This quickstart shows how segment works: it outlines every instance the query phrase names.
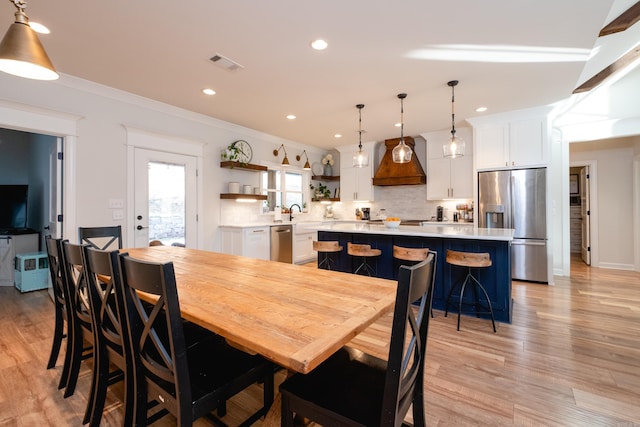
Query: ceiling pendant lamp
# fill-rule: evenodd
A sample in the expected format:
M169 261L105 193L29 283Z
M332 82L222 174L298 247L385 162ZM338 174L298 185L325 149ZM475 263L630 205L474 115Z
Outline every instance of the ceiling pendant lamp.
M400 141L398 145L392 150L392 157L394 163L406 163L410 162L412 154L412 150L409 146L405 144L403 130L404 125L403 116L404 112L403 107L403 100L407 97L407 93L401 93L397 95L401 102L401 119L400 126L401 130Z
M24 11L27 3L23 0L9 0L14 4L17 9L15 13L15 21L10 27L0 43L0 70L21 77L40 80L57 80L59 76L39 40L35 31L30 27L28 18Z
M455 122L454 104L455 100L454 91L455 86L459 83L458 80L453 80L446 83L451 87L452 91L452 96L451 101L452 105L451 109L452 113L452 124L451 137L449 141L443 145L443 156L453 158L464 156L465 152L465 143L463 139L456 137Z
M364 104L357 104L356 107L359 111L359 131L358 129L359 136L359 140L358 151L355 152L353 156L353 166L361 168L369 165L369 158L368 153L362 151L362 146L361 137L363 132L362 127L362 123L361 112L363 107L364 109Z

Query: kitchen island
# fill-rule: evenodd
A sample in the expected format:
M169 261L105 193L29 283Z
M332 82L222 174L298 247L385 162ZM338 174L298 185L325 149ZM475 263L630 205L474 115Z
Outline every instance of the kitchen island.
M466 269L449 265L445 261L446 250L474 252L489 252L493 266L481 269L473 269L473 274L482 283L490 297L496 320L510 323L512 314L511 283L511 242L513 238L513 230L477 228L464 225L445 225L403 226L393 229L381 225L362 223L343 223L327 224L314 227L318 232L318 239L322 241L338 241L343 250L334 255L336 263L331 267L343 272L353 272L359 261L347 254L347 242L359 244L367 244L382 251L381 255L368 261L373 268L377 277L396 280L401 261L393 258L393 245L417 248L427 248L437 253L436 275L433 302L433 308L444 310L446 298L451 286L465 277Z

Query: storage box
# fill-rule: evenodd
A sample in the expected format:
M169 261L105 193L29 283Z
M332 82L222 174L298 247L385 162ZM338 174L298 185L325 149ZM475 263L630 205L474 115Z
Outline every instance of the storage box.
M15 257L15 287L22 292L25 292L49 288L50 276L48 264L47 252L34 252L30 253L17 254Z

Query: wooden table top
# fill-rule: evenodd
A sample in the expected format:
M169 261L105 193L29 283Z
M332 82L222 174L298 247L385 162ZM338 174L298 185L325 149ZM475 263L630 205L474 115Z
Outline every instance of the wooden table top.
M125 249L134 258L158 262L173 261L176 277L182 317L223 336L229 341L261 355L290 370L308 373L394 306L397 283L393 281L276 262L200 250L165 246Z

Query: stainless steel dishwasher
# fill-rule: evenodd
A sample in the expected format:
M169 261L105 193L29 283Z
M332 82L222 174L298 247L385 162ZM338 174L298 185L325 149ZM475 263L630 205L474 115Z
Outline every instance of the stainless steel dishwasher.
M281 262L292 264L292 225L275 225L270 227L270 260Z

